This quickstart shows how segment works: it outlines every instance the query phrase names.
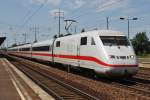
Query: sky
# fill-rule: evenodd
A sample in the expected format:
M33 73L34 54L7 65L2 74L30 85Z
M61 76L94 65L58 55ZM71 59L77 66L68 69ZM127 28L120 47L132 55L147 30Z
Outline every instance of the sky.
M139 32L146 32L149 39L150 39L150 0L1 0L0 7L0 36L7 36L7 42L6 44L10 45L14 43L15 43L15 38L17 43L21 43L25 42L25 32L27 37L26 41L29 42L33 42L35 37L34 36L35 28L36 26L37 40L40 41L47 40L52 38L55 34L58 34L58 12L60 8L60 11L64 13L62 14L61 12L61 32L62 34L66 34L65 27L66 23L64 21L65 19L69 19L76 20L76 24L74 22L70 28L70 32L74 34L81 33L80 32L83 28L87 31L90 31L96 29L107 29L107 22L106 18L109 17L109 29L111 30L115 30L123 32L127 35L128 29L127 19L139 18L137 19L139 20L130 20L130 37L132 38ZM125 20L120 20L120 16L125 18ZM77 32L75 33L75 25L77 28Z

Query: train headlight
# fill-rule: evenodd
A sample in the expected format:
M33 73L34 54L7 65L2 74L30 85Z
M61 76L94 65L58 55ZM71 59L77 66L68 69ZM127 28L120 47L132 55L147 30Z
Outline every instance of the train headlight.
M115 59L115 55L110 55L108 56L112 59Z
M133 59L136 57L134 55L130 55L130 58Z

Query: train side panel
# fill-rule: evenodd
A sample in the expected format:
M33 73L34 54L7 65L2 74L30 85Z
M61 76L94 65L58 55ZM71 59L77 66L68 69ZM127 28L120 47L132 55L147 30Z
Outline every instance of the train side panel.
M71 38L66 37L64 38L59 38L55 41L54 48L54 56L55 54L54 59L54 61L58 63L66 64L76 66L78 66L78 61L77 57L78 53L77 51L78 47L78 37L69 37Z
M102 66L96 63L95 61L96 57L98 59L100 56L100 59L105 59L104 51L102 50L102 46L99 47L97 43L98 40L94 37L91 35L80 35L82 36L71 37L67 38L67 37L59 39L56 40L54 47L55 47L54 52L54 53L56 56L54 57L55 61L55 62L60 63L67 64L80 67L96 70L98 66L102 71L103 69L102 73L103 72L105 71L103 70L104 66ZM57 42L60 42L60 46L57 47ZM83 44L81 42L82 40Z
M52 61L52 40L48 41L46 41L38 43L33 44L32 47L32 58L37 59L39 59L47 61Z

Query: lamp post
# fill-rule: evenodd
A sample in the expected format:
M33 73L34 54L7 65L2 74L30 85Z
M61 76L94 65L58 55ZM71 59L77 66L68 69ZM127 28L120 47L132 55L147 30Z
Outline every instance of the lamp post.
M106 17L107 21L107 30L109 30L109 17Z
M139 18L126 18L120 17L121 20L127 20L128 22L128 38L130 41L130 20L137 20Z

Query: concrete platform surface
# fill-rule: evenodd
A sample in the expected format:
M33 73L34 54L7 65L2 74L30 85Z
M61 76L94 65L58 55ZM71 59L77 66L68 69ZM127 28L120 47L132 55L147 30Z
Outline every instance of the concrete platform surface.
M4 64L4 60L2 59L0 59L0 100L21 100L21 98L18 93L15 86L14 86L13 82L8 73L5 65Z
M53 98L44 91L43 90L42 91L40 87L36 86L36 84L29 79L21 72L11 64L10 63L9 61L4 58L0 58L0 100L52 100Z

